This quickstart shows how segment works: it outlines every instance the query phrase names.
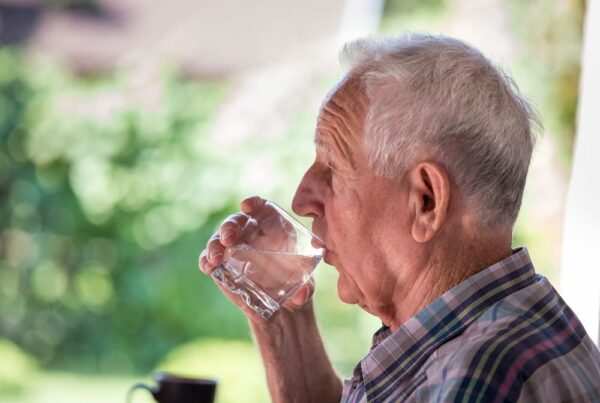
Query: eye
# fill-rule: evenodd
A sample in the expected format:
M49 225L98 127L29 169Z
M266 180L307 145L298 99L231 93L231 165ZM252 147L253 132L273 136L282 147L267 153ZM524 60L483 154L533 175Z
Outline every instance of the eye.
M325 183L331 189L333 186L334 179L337 174L335 168L332 164L327 161L319 162L319 179Z

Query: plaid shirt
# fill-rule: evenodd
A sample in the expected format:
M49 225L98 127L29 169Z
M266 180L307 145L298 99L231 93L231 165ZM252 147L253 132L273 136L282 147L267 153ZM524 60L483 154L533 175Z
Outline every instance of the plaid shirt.
M352 378L344 382L342 402L516 402L600 402L600 353L575 315L545 278L536 274L526 249L519 249L511 256L474 275L447 292L420 311L394 332L384 325L374 336L372 349L356 367Z

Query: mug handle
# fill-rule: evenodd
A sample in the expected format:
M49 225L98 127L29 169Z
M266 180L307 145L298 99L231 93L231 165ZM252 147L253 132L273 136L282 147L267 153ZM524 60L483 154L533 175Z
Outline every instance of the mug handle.
M132 396L134 391L139 389L143 389L148 391L148 392L152 394L153 398L158 401L157 399L158 397L158 389L155 387L151 387L143 383L136 383L129 389L126 400L127 403L131 403Z

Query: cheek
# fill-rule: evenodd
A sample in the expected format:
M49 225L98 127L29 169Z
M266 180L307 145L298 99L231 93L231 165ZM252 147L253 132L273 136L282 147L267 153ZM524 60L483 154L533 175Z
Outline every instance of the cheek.
M331 180L332 198L336 200L337 202L346 204L355 202L356 201L358 185L355 180L347 178L339 174L333 174Z
M349 220L360 218L362 211L362 204L359 195L359 184L352 182L339 180L332 183L333 190L331 199L333 208L335 210L342 221L346 220L348 221L341 224L350 225L353 223Z
M362 249L363 228L368 223L364 223L366 216L363 211L362 204L357 191L351 184L338 184L339 188L332 194L326 207L327 229L333 243L333 247L343 260L350 264L360 258L360 252Z

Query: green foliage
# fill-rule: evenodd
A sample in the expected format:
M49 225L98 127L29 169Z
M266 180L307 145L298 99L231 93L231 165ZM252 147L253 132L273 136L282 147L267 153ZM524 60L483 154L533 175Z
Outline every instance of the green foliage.
M513 69L514 76L520 87L537 109L544 125L544 135L549 137L549 144L555 144L559 166L567 177L570 168L576 129L576 113L579 88L580 61L584 7L584 0L559 0L523 2L512 0L507 2L515 48L518 57ZM515 226L515 245L527 245L538 270L553 281L558 281L560 266L560 254L556 251L561 238L561 221L539 223L539 218L535 219L536 211L540 211L539 196L535 206L529 201L535 198L534 192L530 186L526 187L520 216ZM562 199L564 195L556 194L555 198Z
M507 2L510 12L510 20L516 43L519 47L520 59L517 72L525 77L518 82L526 83L525 93L532 94L538 107L547 132L556 139L560 147L560 156L565 166L569 168L575 134L577 100L578 98L583 17L585 9L585 0L537 0L526 2L511 0Z
M441 23L446 14L447 8L446 1L442 0L386 0L384 10L380 26L380 32L387 34L397 34L408 31L434 31L438 30Z
M159 76L158 93L131 88L136 72L121 71L89 79L77 78L58 65L25 57L12 49L0 52L0 224L0 336L7 337L40 359L42 365L87 371L126 372L149 369L172 347L193 337L248 338L247 326L241 315L221 296L210 280L197 273L197 255L220 220L235 209L245 189L239 184L245 156L264 153L259 144L240 143L226 150L215 148L209 135L210 122L229 86L227 82L185 81L169 70ZM277 166L284 178L286 168Z

